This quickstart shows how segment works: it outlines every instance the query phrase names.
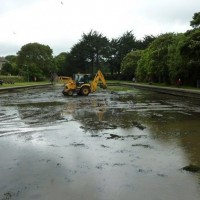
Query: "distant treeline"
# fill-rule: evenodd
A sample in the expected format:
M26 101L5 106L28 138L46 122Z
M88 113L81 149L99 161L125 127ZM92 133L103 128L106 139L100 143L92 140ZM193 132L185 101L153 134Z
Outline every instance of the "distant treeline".
M72 76L73 73L86 73L95 74L97 69L101 69L106 76L110 79L118 79L131 80L134 76L137 81L146 82L156 82L170 84L174 84L180 77L185 85L195 85L198 79L200 81L200 12L194 14L190 24L192 28L184 33L167 33L156 36L148 35L141 40L137 40L132 31L127 31L119 37L110 40L102 34L92 30L88 34L83 33L80 40L71 48L70 52L63 52L56 56L53 56L53 50L47 45L36 43L29 43L21 47L21 48L17 53L17 55L9 55L5 57L7 61L4 65L0 73L4 75L9 75L7 74L23 76L26 80L43 80L49 78L52 74L56 74L64 76Z

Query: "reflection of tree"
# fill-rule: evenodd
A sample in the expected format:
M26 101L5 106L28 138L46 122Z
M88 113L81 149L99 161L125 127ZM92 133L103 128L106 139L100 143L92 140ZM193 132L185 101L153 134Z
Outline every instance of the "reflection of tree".
M93 113L86 111L81 115L79 114L75 116L75 119L79 120L84 125L83 128L87 131L92 131L96 130L96 131L108 129L124 128L136 127L143 130L145 128L141 123L137 121L137 114L133 112L131 116L130 113L124 112L123 113L122 109L107 109L105 113L103 115L103 120L99 120L99 119L95 113Z
M65 104L64 109L62 113L63 116L72 115L74 119L79 121L82 123L85 130L102 130L105 125L104 116L107 111L106 112L107 107L107 103L106 100L100 98L100 99L95 98L87 99L83 98L85 97L80 97L84 99L82 99L76 98L75 100L73 99Z
M118 127L124 128L137 127L140 129L144 129L144 126L138 121L137 112L126 112L126 109L131 107L126 105L128 100L131 105L133 110L133 102L129 100L133 97L125 95L124 98L115 94L111 100L109 95L108 98L102 97L98 97L87 99L83 98L73 99L66 103L63 111L63 115L72 115L74 119L75 119L81 122L83 126L80 126L86 131L92 131L92 132L101 130L110 129L114 129Z
M70 116L81 123L81 127L85 131L95 133L108 129L124 128L123 129L134 127L143 130L146 126L150 134L154 139L164 144L171 143L182 147L189 159L191 163L200 166L200 159L199 155L200 149L199 120L200 118L199 105L193 101L189 103L187 102L181 102L176 99L165 102L166 95L153 95L154 93L150 96L148 92L148 98L144 95L138 95L137 97L129 96L126 94L119 95L114 93L103 96L104 95L93 95L86 97L74 96L76 97L67 98L65 103L53 102L30 103L18 105L18 108L21 119L28 124L46 124L53 123L60 119L68 118Z

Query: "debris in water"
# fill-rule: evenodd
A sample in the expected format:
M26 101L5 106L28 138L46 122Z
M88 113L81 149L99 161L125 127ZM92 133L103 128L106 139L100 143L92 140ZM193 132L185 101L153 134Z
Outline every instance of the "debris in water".
M85 144L81 143L72 143L71 145L75 146L76 147L81 146L85 146Z
M10 192L6 192L8 193L5 193L3 199L1 200L10 200L12 198L12 194Z
M134 147L138 147L151 148L149 149L153 148L149 145L141 144L135 144L131 145Z
M109 148L109 147L105 145L101 145L101 147L105 148Z
M200 172L200 167L195 165L190 164L190 165L183 167L182 170L183 170L195 173L198 172Z
M115 134L110 134L110 137L107 137L107 139L118 139L122 138L122 137Z
M144 130L146 127L139 123L140 122L134 121L133 124L135 127L141 130Z

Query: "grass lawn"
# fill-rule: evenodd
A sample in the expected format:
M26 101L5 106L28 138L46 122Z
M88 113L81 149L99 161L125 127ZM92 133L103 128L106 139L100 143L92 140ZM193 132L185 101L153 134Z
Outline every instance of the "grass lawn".
M2 85L0 85L0 88L13 87L21 86L34 85L44 84L51 83L47 81L43 81L41 82L17 82L13 84L9 84L5 83Z

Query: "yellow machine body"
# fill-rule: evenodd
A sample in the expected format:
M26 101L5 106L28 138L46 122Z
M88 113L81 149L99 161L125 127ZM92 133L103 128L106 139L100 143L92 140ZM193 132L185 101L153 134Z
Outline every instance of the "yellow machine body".
M76 74L75 76L75 80L72 80L70 81L66 84L64 89L62 93L65 95L70 96L71 96L75 93L81 95L86 96L90 93L92 92L92 93L96 91L99 81L101 81L100 86L101 88L105 89L107 88L106 83L106 81L101 71L99 69L91 83L89 83L89 79L88 74Z

